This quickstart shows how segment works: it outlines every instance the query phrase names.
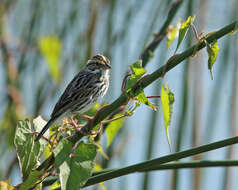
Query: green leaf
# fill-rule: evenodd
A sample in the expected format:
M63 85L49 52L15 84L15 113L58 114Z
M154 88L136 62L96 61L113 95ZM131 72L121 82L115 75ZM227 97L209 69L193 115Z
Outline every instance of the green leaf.
M45 171L44 169L43 169L39 171L37 170L31 171L27 179L25 179L27 180L23 182L20 187L19 190L23 190L30 189L37 184L41 182L40 180L43 175L44 175ZM37 187L33 189L40 190L42 189L42 184L40 184L36 186Z
M62 139L57 146L53 151L53 152L55 159L55 165L57 169L63 162L68 159L70 155L73 151L72 152L73 145L72 143L65 139Z
M169 124L170 126L173 111L174 95L170 90L167 84L165 88L164 84L162 87L161 94L161 102L163 110L163 116L165 127L166 134L168 142L171 151L170 135L169 134Z
M140 60L136 62L130 66L131 69L133 73L137 76L141 76L145 74L146 72L146 71L142 66L142 61Z
M107 127L106 129L107 139L107 147L109 147L113 141L115 137L118 132L123 126L124 120L126 118L122 117L124 118L114 121L110 122ZM117 115L116 113L115 118L118 117L122 116L124 114L120 113L118 114Z
M48 190L52 190L59 189L60 188L60 184L58 180L56 182L52 184Z
M19 161L19 165L22 173L23 181L27 178L32 169L35 167L38 162L38 160L42 154L44 149L46 145L43 140L42 140L35 142L34 140L35 136L32 134L31 130L31 126L30 121L27 120L23 121L19 121L16 130L15 134L14 143L16 147L17 155ZM38 119L33 120L33 123L38 123L40 119L41 118L36 118ZM41 121L41 125L45 125L43 121Z
M39 116L33 120L34 129L37 131L41 131L46 124L48 122L46 121L40 116ZM47 130L44 135L44 137L48 138L49 136L49 131ZM42 144L47 145L48 143L44 140L41 138L40 140Z
M130 89L146 72L146 71L142 66L142 61L140 60L136 62L130 66L130 68L133 74L131 76L127 82L127 89Z
M64 163L59 166L60 171L59 178L60 178L61 188L63 190L77 190L83 186L84 186L88 179L92 174L92 173L94 166L94 162L96 155L97 151L96 150L97 147L93 144L87 144L83 142L80 142L74 150L73 155L72 153L73 156L67 158Z
M49 72L53 80L57 83L59 83L61 79L60 63L60 59L62 50L62 46L61 42L59 38L55 36L45 36L40 38L38 43L39 45L39 49L41 53L44 57L48 66Z
M94 142L94 143L97 147L97 152L101 154L105 159L109 160L109 159L108 155L104 152L102 145L101 146L100 142Z
M158 109L156 105L154 105L150 102L149 101L145 95L146 94L142 91L139 95L136 96L136 99L140 102L150 107L152 110L157 111L157 109Z
M217 58L218 52L219 52L219 48L216 40L215 43L214 41L211 45L207 43L206 42L208 57L209 55L208 64L208 68L210 72L211 76L211 79L213 79L212 68Z
M179 33L179 29L181 25L180 20L177 24L177 26L172 26L171 24L168 28L167 33L166 37L167 35L167 48L169 48L173 41L178 37Z
M16 188L15 187L10 185L10 180L6 180L4 181L0 181L0 190L15 190Z
M189 16L186 21L182 22L181 26L179 30L179 34L177 46L175 52L176 52L181 44L181 43L185 37L189 28L194 21L195 20L195 16Z

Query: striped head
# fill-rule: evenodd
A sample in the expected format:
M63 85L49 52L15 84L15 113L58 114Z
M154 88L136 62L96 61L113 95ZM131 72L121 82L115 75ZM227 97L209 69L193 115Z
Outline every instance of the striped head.
M108 58L102 55L98 54L94 56L88 61L86 66L89 71L90 69L90 71L95 73L105 71L103 72L107 71L111 69L110 62Z

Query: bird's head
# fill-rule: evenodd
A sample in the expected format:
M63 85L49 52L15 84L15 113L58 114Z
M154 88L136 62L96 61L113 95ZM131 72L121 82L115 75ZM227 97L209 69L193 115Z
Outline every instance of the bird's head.
M94 56L87 62L87 67L90 71L94 72L101 71L105 71L111 69L110 62L108 58L100 54L98 54Z

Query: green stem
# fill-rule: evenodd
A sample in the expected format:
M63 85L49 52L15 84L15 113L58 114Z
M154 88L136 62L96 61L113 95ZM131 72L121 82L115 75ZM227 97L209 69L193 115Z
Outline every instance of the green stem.
M145 169L145 168L149 168L173 161L175 161L184 158L202 153L220 148L234 144L238 143L238 137L233 137L225 140L220 141L201 146L183 151L176 153L168 155L158 158L154 159L141 163L133 165L118 169L114 171L108 172L107 173L91 177L88 181L86 185L87 186L95 184L100 182L109 180L118 177L126 175L131 173L138 172L139 172Z
M184 0L177 0L172 4L166 20L160 30L158 34L156 35L155 35L154 39L147 47L144 51L141 56L143 67L145 67L149 61L151 56L151 53L155 51L155 50L166 35L168 26L169 26L176 14L180 6L183 1Z
M238 160L199 160L193 160L195 161L183 162L178 162L156 165L152 167L144 168L138 171L139 172L145 172L162 170L177 169L195 168L210 167L223 167L238 166ZM94 175L95 176L104 174L107 175L106 173L118 170L118 169L113 168L115 169L110 168L110 169L103 170L99 172L95 172ZM90 178L89 179L90 181Z
M155 71L151 74L145 77L132 87L132 93L134 97L143 89L150 85L152 83L159 78L164 76L164 74L176 66L187 58L193 55L200 50L206 46L205 42L203 41L199 42L187 50L179 54L177 54L171 57L167 62L167 63ZM92 120L85 125L82 129L69 139L72 143L76 143L78 141L84 136L85 132L90 132L93 128L93 127L99 123L104 119L111 113L117 109L122 105L126 105L129 100L128 96L125 94L121 94L119 98L109 105L108 105L106 109L100 110L94 120ZM238 24L238 21L236 21L229 25L228 25L221 29L211 34L207 37L204 39L209 43L211 43L228 34L232 31L235 30Z
M225 167L238 166L238 160L211 160L213 161L207 160L195 160L197 161L183 162L177 162L159 165L156 165L152 167L144 168L138 171L139 172L159 171L160 170L180 169L185 169L189 168L191 169L195 168L214 167ZM111 172L119 170L115 168L110 168L98 172L94 172L92 178L91 176L85 186L89 186L95 184L96 184L92 179L93 177L95 181L96 176L101 175L107 176ZM44 179L43 185L44 187L49 186L56 182L58 179L58 177L50 177L45 180Z
M167 63L151 74L144 78L138 83L132 87L132 91L135 97L138 89L143 89L150 85L153 82L164 75L165 73L173 68L190 56L191 56L198 51L204 47L205 47L205 43L201 42L197 44L180 54L178 54L169 59ZM237 143L238 141L238 137L227 139L227 140L214 143L193 149L174 154L159 158L154 160L148 161L148 166L153 165L153 162L160 164L186 157L196 154L226 146ZM111 113L117 109L122 105L126 105L129 100L128 96L125 94L121 94L119 98L98 113L94 120L85 125L82 129L87 131L91 131L93 127L107 117ZM212 43L213 41L217 40L227 34L236 29L238 24L238 21L236 21L231 24L226 26L218 31L213 33L208 37L205 38L208 43ZM117 177L132 172L137 168L140 167L140 164L128 167L117 170L120 171L111 175ZM52 154L48 159L43 162L38 168L39 169L43 168L47 169L53 164L54 160L54 156ZM75 143L81 139L84 135L79 131L73 136L68 139L73 143ZM112 178L109 178L106 179L102 178L104 180L108 180ZM98 176L100 180L100 176Z

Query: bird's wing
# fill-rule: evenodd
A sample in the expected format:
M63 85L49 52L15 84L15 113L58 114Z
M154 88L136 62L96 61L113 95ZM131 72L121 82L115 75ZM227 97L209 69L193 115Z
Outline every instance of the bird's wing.
M81 71L81 72L77 74L69 84L63 93L59 100L55 106L53 111L51 115L52 118L61 116L61 115L65 113L73 107L71 106L75 106L75 104L80 104L80 102L84 103L88 96L90 96L90 92L94 89L91 88L93 88L92 83L93 85L93 79L92 74Z

